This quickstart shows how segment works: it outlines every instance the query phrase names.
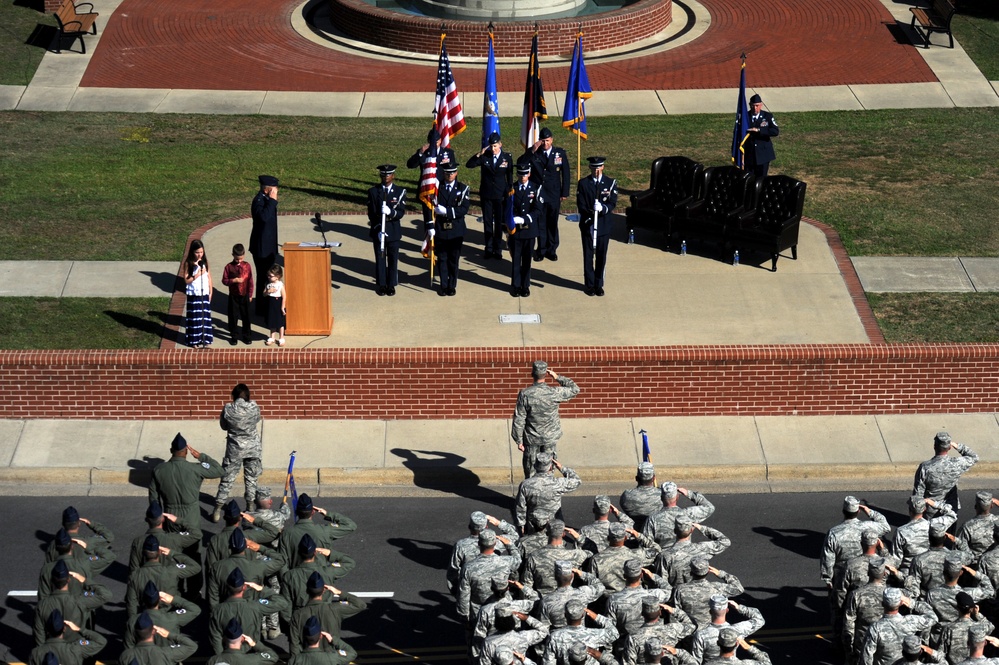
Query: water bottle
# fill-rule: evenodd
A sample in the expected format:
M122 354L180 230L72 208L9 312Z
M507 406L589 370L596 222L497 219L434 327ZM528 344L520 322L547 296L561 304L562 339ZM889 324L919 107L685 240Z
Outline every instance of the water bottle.
M687 252L687 245L685 240L682 240L680 248L680 255L682 256L686 256Z
M635 240L634 231L633 229L629 229L628 244L634 244Z
M739 258L739 254L738 250L735 250L733 257L733 264L734 266L738 266L740 261Z

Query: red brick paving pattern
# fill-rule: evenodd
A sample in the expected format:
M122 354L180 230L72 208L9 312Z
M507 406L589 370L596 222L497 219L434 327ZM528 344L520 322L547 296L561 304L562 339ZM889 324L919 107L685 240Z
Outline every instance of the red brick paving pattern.
M289 20L301 0L124 0L109 22L80 85L90 87L199 89L208 90L374 91L396 92L433 90L434 67L365 59L319 46L296 34ZM663 53L617 62L587 65L593 90L692 89L734 87L738 84L739 54L746 51L748 84L754 87L925 82L937 80L913 46L896 42L890 27L896 22L878 0L842 0L834 4L803 0L700 0L712 16L711 26L702 37L688 44ZM454 68L460 90L482 90L483 68ZM542 75L547 91L564 90L568 68L542 64ZM497 74L499 90L522 91L525 71L502 68Z

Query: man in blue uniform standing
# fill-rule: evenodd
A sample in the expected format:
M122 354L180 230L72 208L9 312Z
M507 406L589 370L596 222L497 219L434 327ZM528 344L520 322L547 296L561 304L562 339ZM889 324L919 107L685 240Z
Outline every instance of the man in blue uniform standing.
M511 154L502 150L502 144L499 133L493 132L488 136L488 145L466 162L466 168L481 167L480 198L483 212L485 259L502 258L504 221L503 214L503 201L513 182L513 159Z
M444 168L444 180L439 186L433 221L427 224L427 232L434 240L434 249L439 269L440 285L439 296L455 296L459 261L466 229L465 216L469 210L470 199L468 186L457 181L458 164L452 162Z
M617 202L616 180L602 177L606 158L601 156L587 158L591 172L590 177L584 178L578 182L576 194L583 253L584 269L584 290L587 295L604 296L604 277L608 247L612 226L611 214Z
M763 104L759 94L754 94L750 99L751 112L749 117L750 123L748 130L748 135L744 145L746 170L751 170L758 179L766 178L769 168L769 163L775 159L775 153L771 139L779 135L779 129L771 113L762 110Z
M268 175L260 175L258 179L260 184L260 190L253 199L251 206L252 227L249 243L249 249L254 263L256 284L255 310L257 315L264 315L267 300L263 297L263 290L267 283L266 275L268 271L277 261L278 249L277 207L279 182L276 177Z
M517 165L518 183L514 186L513 201L513 210L515 230L509 239L512 265L512 271L510 295L514 297L530 297L530 290L533 244L539 233L539 223L543 213L540 197L540 187L530 181L531 165L529 159L523 158Z
M384 164L377 167L381 178L381 184L369 189L367 203L368 212L369 236L372 240L375 256L375 275L378 295L395 296L395 287L398 283L398 260L401 237L401 220L405 212L405 189L393 184L396 166L392 164Z
M558 224L561 202L569 197L570 173L569 162L564 149L553 146L553 136L550 128L543 128L540 133L540 140L532 146L526 154L530 158L532 165L531 181L541 188L544 215L539 226L539 233L537 249L534 257L534 261L542 261L546 258L553 261L558 261L557 250L559 243L559 235Z

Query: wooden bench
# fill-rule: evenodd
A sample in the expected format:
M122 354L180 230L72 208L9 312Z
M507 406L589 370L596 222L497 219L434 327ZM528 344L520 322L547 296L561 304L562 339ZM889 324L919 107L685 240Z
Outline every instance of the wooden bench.
M63 40L69 38L71 45L73 40L79 39L81 45L82 53L87 53L83 38L84 34L97 34L96 20L99 14L93 11L93 3L83 2L76 4L71 0L64 0L54 15L57 22L58 31L55 51L60 54ZM87 8L87 11L80 11Z
M951 22L956 10L954 5L948 0L933 0L930 8L909 8L913 15L911 27L923 39L925 48L930 47L930 34L934 32L940 32L948 35L950 48L954 48L954 41L951 29Z

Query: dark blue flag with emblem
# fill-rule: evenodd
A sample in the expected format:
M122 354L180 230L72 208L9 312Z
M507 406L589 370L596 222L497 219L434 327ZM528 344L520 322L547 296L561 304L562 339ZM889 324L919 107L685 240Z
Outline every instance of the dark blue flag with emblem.
M732 163L741 169L745 168L744 142L748 136L749 123L746 96L745 54L742 54L742 61L739 92L732 143Z
M644 429L640 431L643 443L642 457L642 461L652 463L652 457L649 443L648 434Z
M484 91L482 132L481 147L487 147L490 133L500 134L497 85L496 78L496 67L494 51L494 35L490 29L488 40L488 57Z
M585 109L585 100L593 96L587 74L583 55L582 32L577 33L569 76L563 115L563 126L583 139L588 139Z
M295 514L296 512L298 497L293 472L297 451L292 451L290 458L287 474L283 503L287 501L290 493L292 505L292 513Z

